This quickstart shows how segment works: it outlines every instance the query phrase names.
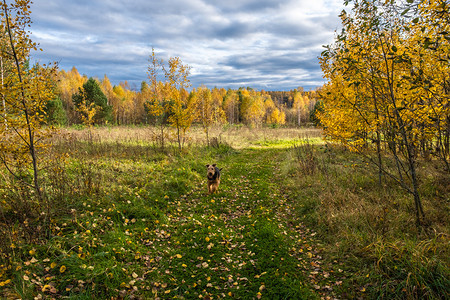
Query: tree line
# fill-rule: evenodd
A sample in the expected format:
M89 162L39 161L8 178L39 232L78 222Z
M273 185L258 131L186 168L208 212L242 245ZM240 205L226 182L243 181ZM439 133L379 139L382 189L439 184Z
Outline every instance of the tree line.
M156 98L170 100L175 94L168 95L165 81L152 82L151 75L147 81L143 81L138 89L132 86L126 81L113 86L106 74L103 78L89 78L85 75L81 75L75 67L68 71L58 70L54 78L55 88L55 96L46 106L47 119L50 124L71 125L85 123L88 114L86 104L96 108L96 112L90 121L91 124L101 125L106 124L119 125L158 124L160 117L153 104ZM289 91L258 91L248 87L242 87L238 89L227 89L215 87L211 89L205 86L200 86L188 90L188 86L177 88L180 100L193 118L192 122L200 124L204 122L211 124L243 124L257 127L266 124L277 126L283 125L300 126L305 125L310 122L310 115L316 104L318 95L316 91L304 91L302 87Z

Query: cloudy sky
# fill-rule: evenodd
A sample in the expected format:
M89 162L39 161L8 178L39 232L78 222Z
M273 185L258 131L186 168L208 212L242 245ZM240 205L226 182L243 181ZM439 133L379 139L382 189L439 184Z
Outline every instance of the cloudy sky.
M32 7L32 39L37 42L44 51L35 53L34 58L42 63L56 61L62 69L69 70L74 66L83 74L101 78L106 74L114 85L126 80L133 86L139 88L142 81L147 79L147 69L152 46L159 58L166 59L177 56L192 68L190 78L193 88L203 84L209 87L237 88L242 86L268 90L288 90L301 86L308 90L323 84L322 74L317 58L323 50L322 46L332 42L336 31L340 28L339 12L343 9L342 0L146 0L34 0Z

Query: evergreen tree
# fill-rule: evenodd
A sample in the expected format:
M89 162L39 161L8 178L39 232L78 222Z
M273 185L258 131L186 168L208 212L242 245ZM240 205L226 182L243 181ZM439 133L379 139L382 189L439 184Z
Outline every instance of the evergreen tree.
M60 97L57 97L47 102L45 110L47 115L47 123L51 124L60 125L66 125L67 123L67 118L66 111L64 110L62 101Z
M96 110L93 120L95 124L105 124L112 121L112 108L107 102L107 98L102 91L97 81L91 77L87 82L83 84L82 88L79 88L79 92L72 96L72 99L76 108L79 108L84 105L87 106L94 106Z

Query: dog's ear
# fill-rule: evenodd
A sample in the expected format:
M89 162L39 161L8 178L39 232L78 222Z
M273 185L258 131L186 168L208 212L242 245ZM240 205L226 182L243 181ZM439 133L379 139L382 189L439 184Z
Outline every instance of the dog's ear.
M222 171L223 168L220 168L219 171Z
M216 167L216 164L212 164L213 167Z
M209 164L206 164L207 169L209 166Z

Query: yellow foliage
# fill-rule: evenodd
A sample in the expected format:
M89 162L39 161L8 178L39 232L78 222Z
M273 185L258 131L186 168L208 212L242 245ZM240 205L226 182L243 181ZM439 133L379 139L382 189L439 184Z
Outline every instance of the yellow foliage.
M242 119L248 124L252 126L257 126L261 125L265 114L264 99L261 94L254 91L249 91L244 88L241 92L242 96L242 100L240 108Z
M163 60L157 58L153 49L150 59L150 65L148 68L148 75L150 82L150 99L147 104L150 114L158 118L161 131L161 139L163 140L164 133L163 133L166 123L169 122L172 127L176 128L179 148L180 150L186 133L189 129L195 117L195 113L196 103L191 100L186 89L191 86L188 79L190 68L188 65L183 65L180 57L171 57L165 66ZM158 80L158 76L161 71L165 79L164 83Z
M54 84L52 80L55 76L56 67L37 64L29 69L26 65L31 50L37 50L37 45L29 38L28 27L31 22L29 7L30 1L22 0L8 4L4 2L0 3L1 17L0 32L2 32L0 57L2 81L0 87L0 92L2 103L0 107L0 161L7 166L10 171L14 173L19 168L31 163L33 171L33 186L39 198L41 194L38 178L38 163L36 155L37 150L45 148L44 139L52 131L41 127L45 119L44 109L48 101L54 99Z
M366 13L362 8L356 11L352 17L344 13L341 17L346 28L345 38L338 38L336 43L323 53L321 60L322 68L328 81L321 92L321 96L324 103L324 112L318 114L329 138L343 143L356 149L367 146L368 141L378 140L377 135L383 137L386 143L401 145L410 145L424 152L426 147L433 148L432 143L436 143L436 148L442 150L439 155L448 161L449 147L445 137L449 124L449 95L445 77L450 71L449 63L440 59L450 51L448 38L443 37L442 32L450 32L448 9L442 14L443 1L424 1L420 4L419 19L411 18L407 32L401 22L390 14L387 4L384 18L392 18L392 28L377 28L377 30L367 30L368 23L361 21L360 15Z

